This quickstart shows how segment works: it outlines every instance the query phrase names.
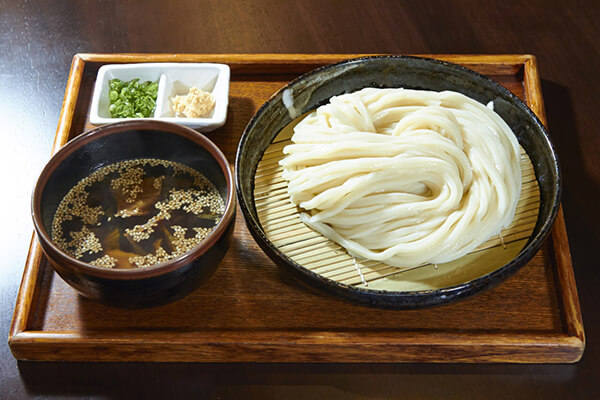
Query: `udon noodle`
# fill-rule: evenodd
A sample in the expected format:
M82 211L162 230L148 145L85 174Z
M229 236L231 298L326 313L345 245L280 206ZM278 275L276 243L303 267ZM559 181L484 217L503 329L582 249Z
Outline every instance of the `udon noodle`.
M398 267L406 267L429 263L443 263L462 257L512 223L521 188L520 149L517 139L507 124L492 109L459 93L450 91L438 92L419 90L366 88L357 92L337 96L307 116L295 127L291 145L284 147L286 156L281 162L291 201L303 210L299 215L305 224L342 246L354 257L379 261Z

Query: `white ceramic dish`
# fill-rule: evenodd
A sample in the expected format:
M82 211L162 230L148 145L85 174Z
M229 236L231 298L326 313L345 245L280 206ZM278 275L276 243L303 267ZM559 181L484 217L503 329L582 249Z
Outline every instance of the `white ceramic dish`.
M95 125L100 125L127 120L135 118L111 118L109 110L108 86L111 79L120 79L126 82L137 77L142 81L158 81L159 85L154 116L146 119L154 119L181 124L203 132L211 131L220 127L225 123L227 114L230 73L230 68L226 64L206 63L142 63L138 64L124 64L104 65L99 69L93 93L90 117L90 122ZM177 95L186 95L192 86L212 93L215 98L215 108L206 118L193 118L177 117L171 109L171 98Z

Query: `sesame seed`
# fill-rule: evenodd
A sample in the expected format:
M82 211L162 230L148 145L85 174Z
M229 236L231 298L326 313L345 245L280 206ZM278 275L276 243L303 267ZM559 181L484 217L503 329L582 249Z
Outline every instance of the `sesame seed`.
M136 159L123 161L100 168L83 179L70 190L58 206L52 222L52 239L59 248L76 258L97 266L112 268L145 267L169 260L188 252L210 234L225 211L225 203L213 184L202 174L186 165L166 160L152 159ZM123 249L118 246L129 241L130 245ZM127 223L134 216L137 223Z

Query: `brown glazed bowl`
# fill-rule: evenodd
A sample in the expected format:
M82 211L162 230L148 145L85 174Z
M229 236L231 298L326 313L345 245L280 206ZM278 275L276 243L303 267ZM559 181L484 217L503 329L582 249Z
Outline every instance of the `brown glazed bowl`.
M84 133L69 142L52 157L41 173L33 193L32 204L32 215L35 229L43 250L56 272L71 286L87 298L109 304L124 307L136 307L158 305L183 297L194 289L214 272L228 249L234 225L236 205L233 176L228 161L218 147L202 134L180 125L165 122L144 120L123 122L103 126ZM178 162L191 167L204 174L216 187L226 203L224 215L210 234L200 244L181 256L166 262L143 268L125 269L114 269L97 267L73 258L62 251L52 242L50 233L54 214L59 204L69 190L81 180L97 169L113 163L138 158L155 158Z

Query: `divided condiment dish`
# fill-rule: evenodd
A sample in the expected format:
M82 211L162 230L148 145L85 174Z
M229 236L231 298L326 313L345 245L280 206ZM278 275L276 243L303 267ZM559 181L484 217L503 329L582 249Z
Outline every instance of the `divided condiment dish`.
M127 81L138 78L140 82L147 81L158 82L158 90L155 109L152 117L141 119L156 119L168 122L177 123L204 132L215 130L224 124L227 116L230 69L226 64L210 63L140 63L138 64L111 64L102 66L98 72L93 94L90 116L90 122L95 125L100 125L138 118L112 118L109 111L109 82L112 78ZM176 116L171 106L171 98L178 95L185 95L193 87L212 93L215 99L214 109L206 116L201 118L189 118Z

